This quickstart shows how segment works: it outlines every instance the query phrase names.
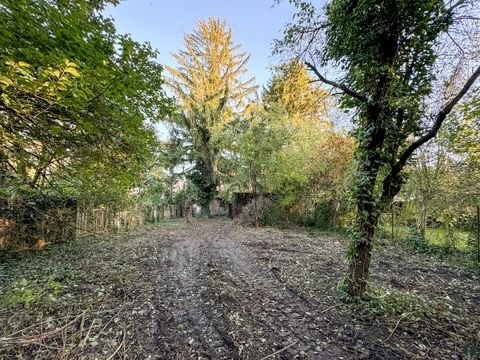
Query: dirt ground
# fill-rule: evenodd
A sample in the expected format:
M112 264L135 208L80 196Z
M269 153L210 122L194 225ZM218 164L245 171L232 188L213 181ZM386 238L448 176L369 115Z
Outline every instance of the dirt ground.
M340 237L303 230L257 229L239 226L229 220L197 220L192 224L174 223L167 226L146 227L129 234L79 240L38 251L0 255L0 358L162 359L475 359L480 345L480 275L426 256L414 254L398 246L384 244L377 247L372 271L376 292L373 301L350 305L342 300L336 287L346 268L344 257L347 241Z

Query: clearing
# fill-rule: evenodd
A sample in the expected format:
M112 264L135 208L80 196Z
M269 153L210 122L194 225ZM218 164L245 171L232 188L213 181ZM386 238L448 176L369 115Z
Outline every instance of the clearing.
M303 230L257 229L242 227L229 220L198 220L189 226L180 221L142 228L129 234L99 236L48 247L44 250L0 254L0 358L167 359L392 359L400 358L461 359L475 354L480 336L480 284L478 275L429 257L412 253L398 246L384 244L374 253L373 280L379 290L376 299L359 305L343 303L336 287L346 267L344 256L347 242L340 237Z

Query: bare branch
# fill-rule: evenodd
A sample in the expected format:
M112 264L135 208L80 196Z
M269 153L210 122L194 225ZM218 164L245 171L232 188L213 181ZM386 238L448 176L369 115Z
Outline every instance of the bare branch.
M305 64L310 70L314 72L321 82L342 90L344 93L357 99L364 102L367 102L367 98L364 96L347 87L346 85L337 83L337 82L327 79L323 76L313 64L309 62L305 62Z
M451 35L449 32L446 33L447 35L453 43L460 51L462 55L462 58L465 54L465 51L463 49L458 43Z
M430 140L435 137L444 121L448 115L454 107L463 97L468 91L480 75L480 65L476 70L465 83L463 87L454 98L451 99L440 111L437 115L433 126L426 134L415 141L404 151L395 165L393 170L400 171L405 165L408 160L415 150Z

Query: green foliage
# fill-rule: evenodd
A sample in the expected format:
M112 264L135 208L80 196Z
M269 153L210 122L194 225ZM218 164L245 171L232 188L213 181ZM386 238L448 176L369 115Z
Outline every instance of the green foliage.
M155 132L151 123L170 112L170 104L163 92L162 68L155 60L157 53L150 45L136 42L130 36L118 34L111 19L102 16L101 11L108 4L117 4L117 1L96 1L78 0L66 1L28 0L15 1L5 0L0 8L0 47L4 50L0 56L0 138L4 146L0 154L1 166L9 173L1 179L7 196L14 196L16 192L25 190L62 192L80 196L95 195L98 199L121 198L142 173L156 146Z
M430 248L428 243L423 235L414 227L410 227L409 229L408 227L408 233L406 239L407 244L416 251L421 252L428 252Z
M24 278L19 281L12 284L13 293L7 298L7 302L13 304L19 304L17 303L23 304L26 308L30 308L30 303L38 301L40 297L39 297L37 289L32 288L32 284L28 282L25 278Z
M341 103L345 109L355 109L353 133L357 141L356 158L357 166L352 193L356 209L355 228L352 232L352 244L350 248L351 294L359 297L365 290L373 238L380 216L400 190L405 180L404 167L411 158L414 151L435 136L449 112L469 88L480 72L476 70L462 93L453 102L433 116L435 124L432 128L423 127L429 118L423 101L432 93L432 85L435 78L434 66L438 56L434 49L438 41L453 23L455 12L464 2L459 2L450 7L442 0L425 0L413 2L368 0L359 2L350 0L332 0L325 6L325 18L318 14L311 2L291 1L298 7L297 22L287 27L284 40L278 46L296 46L301 57L308 53L320 65L334 65L343 75L339 82L325 79L315 64L307 63L319 80L335 87L343 92ZM319 42L319 33L324 35L325 43Z
M408 317L413 320L421 317L429 313L431 305L420 296L411 292L400 292L392 289L378 288L380 289L370 290L368 296L357 304L355 308L357 314L359 313L368 316L387 316L391 317L395 316Z
M456 154L462 155L466 166L469 166L470 171L478 170L478 165L480 164L480 94L480 90L476 89L471 98L461 108L458 116L454 117L448 124L448 138L450 141L450 146ZM476 173L478 180L478 171Z
M407 317L416 320L432 311L431 305L420 296L412 292L399 291L389 288L377 288L369 281L364 295L360 298L352 296L349 291L349 280L348 276L344 276L338 284L337 287L338 296L343 302L351 304L351 309L356 316L368 317L377 316L385 317L389 318L401 316L402 318Z
M198 158L192 171L188 175L188 179L193 185L198 190L196 199L199 203L205 215L207 215L209 210L209 205L216 195L217 191L217 185L212 179L212 169L209 164L202 159Z
M55 275L51 275L47 280L45 284L41 284L34 281L29 281L24 278L16 282L12 283L10 292L8 292L2 297L2 301L12 305L21 304L26 308L30 308L31 304L41 301L56 302L58 297L63 292L63 286L57 279Z
M463 120L458 116L452 116L447 125L429 145L417 153L416 162L407 168L409 181L405 185L399 195L403 200L403 206L395 212L395 237L406 239L410 237L404 229L405 224L411 228L415 225L419 236L425 237L426 243L420 246L420 250L441 253L460 251L471 251L474 247L468 244L469 233L475 233L474 225L478 200L478 169L473 164L474 152L460 150L469 140L461 134ZM412 244L416 250L419 245ZM423 250L424 245L429 248Z
M239 155L236 175L240 186L239 190L246 189L259 192L263 190L271 191L272 171L279 160L280 152L285 145L289 143L290 137L290 132L286 124L286 118L282 108L277 105L268 110L264 109L261 104L252 103L247 112L248 116L238 125L242 128L237 150Z
M264 210L274 216L262 215L267 223L277 222L282 224L289 221L301 225L314 225L314 213L321 203L331 203L336 210L334 216L335 227L341 223L340 218L347 209L343 190L348 183L348 175L351 168L353 141L346 135L334 130L326 114L328 101L325 91L313 84L304 67L296 61L279 67L263 94L263 103L251 103L247 109L245 119L242 119L229 130L231 135L226 139L234 143L233 149L238 155L235 171L229 190L272 193L274 197ZM278 211L272 208L278 206Z
M294 220L288 212L287 208L280 203L275 199L266 199L262 202L261 206L261 224L268 226L287 226L291 224Z
M161 205L167 202L165 195L168 188L167 178L167 174L160 168L156 165L153 165L142 177L142 182L139 187L138 201L145 205Z
M57 280L56 276L50 276L47 280L47 287L50 292L51 298L51 299L55 299L62 291L63 287L59 281Z
M326 230L331 229L335 227L335 210L333 204L329 203L321 203L316 206L312 220L313 226L317 227L321 229Z
M464 268L478 269L479 265L477 261L476 231L472 229L468 231L457 228L448 230L444 228L440 227L435 228L427 227L424 237L415 225L407 226L396 223L394 230L394 235L393 244L403 246L417 253L430 255L435 258L457 265ZM377 237L382 244L391 242L391 225L385 223L380 225ZM452 235L456 238L455 243L455 247L452 246Z

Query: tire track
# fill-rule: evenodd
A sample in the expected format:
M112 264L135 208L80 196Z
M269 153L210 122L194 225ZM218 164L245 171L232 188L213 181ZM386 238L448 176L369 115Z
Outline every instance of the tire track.
M229 220L200 221L193 225L180 227L170 233L169 246L157 249L158 268L155 272L156 356L163 359L257 359L289 346L275 357L287 359L304 359L350 357L342 351L331 345L327 347L321 345L324 335L325 321L314 304L282 281L279 269L263 267L253 250L241 244L246 229L238 228Z

